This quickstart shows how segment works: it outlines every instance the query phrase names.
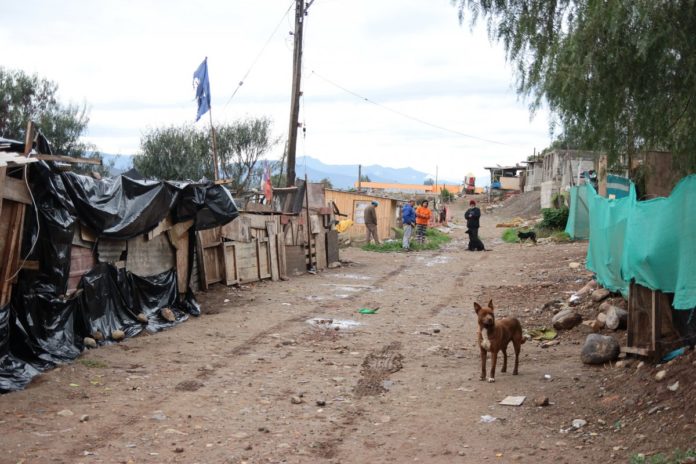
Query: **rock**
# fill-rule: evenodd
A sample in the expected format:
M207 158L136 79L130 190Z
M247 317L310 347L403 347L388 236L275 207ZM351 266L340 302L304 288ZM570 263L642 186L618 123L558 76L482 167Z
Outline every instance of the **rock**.
M161 314L162 318L169 322L175 322L176 318L173 312L170 308L162 308L160 311L160 316Z
M673 392L675 392L678 390L679 386L679 381L676 381L676 382L668 386L667 389Z
M137 320L142 323L148 323L148 319L146 315L143 313L139 313L136 317Z
M655 376L655 380L657 381L661 381L666 377L667 371L665 370L660 370L662 371L657 372Z
M605 299L610 295L610 291L604 288L598 288L592 292L591 297L592 301L597 302L599 302Z
M552 319L552 323L553 327L557 330L567 330L571 329L576 326L582 322L582 317L577 313L570 309L567 309L556 314Z
M83 342L86 348L97 348L97 343L95 339L91 337L84 337Z
M576 419L572 421L572 425L574 427L572 428L579 429L583 427L587 424L587 421L583 419Z
M244 450L249 451L253 449L253 448L252 444L247 442L247 443L244 444L243 447Z
M322 399L318 400L317 399L316 404L317 406L322 407L326 406L326 401Z
M124 339L125 337L125 332L124 332L121 330L114 330L113 332L112 330L111 336L112 340L116 341L120 341Z
M596 320L604 325L606 324L607 315L605 313L601 312L598 314L597 315Z
M154 412L150 418L153 420L159 421L163 421L167 419L167 416L160 410L156 411L154 411Z
M74 414L71 410L67 409L65 409L56 413L58 416L63 417L69 417L74 415Z
M339 262L331 262L333 263L329 263L328 268L330 269L334 269L342 267L341 263Z
M79 420L81 422L85 422L89 421L90 417L89 415L85 414L81 415L81 416Z
M92 338L97 341L101 341L104 340L104 337L101 331L97 330L92 333Z
M590 334L587 337L581 352L581 359L584 364L602 364L617 359L620 352L620 346L618 342L614 337L597 334Z
M182 447L176 447L174 451L176 453L182 453L184 452L184 448Z
M299 404L303 403L303 399L298 396L292 396L290 400L292 404Z
M644 361L641 361L637 364L636 369L640 369L641 368L645 365Z
M606 313L606 327L612 330L626 329L627 325L628 316L628 312L618 307L614 306L610 306Z
M544 407L549 405L549 398L545 396L540 396L536 398L535 397L534 402L535 406L540 407Z
M602 313L606 313L606 312L612 305L612 303L608 301L604 301L600 304L599 309L599 311Z
M605 326L605 323L598 320L593 320L590 325L591 329L596 333L601 331Z
M577 262L570 262L569 265L570 268L573 269L579 269L581 266L581 264Z

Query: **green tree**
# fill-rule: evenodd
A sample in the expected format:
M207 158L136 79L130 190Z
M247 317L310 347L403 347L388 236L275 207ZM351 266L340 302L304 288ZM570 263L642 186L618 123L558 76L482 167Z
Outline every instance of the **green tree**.
M480 19L486 20L491 38L503 43L509 61L515 65L518 94L530 98L532 112L546 101L554 117L552 128L559 132L563 145L607 152L611 158L645 150L669 150L676 154L683 167L693 169L696 165L696 106L693 101L696 90L696 42L692 39L696 26L696 2L689 0L660 1L640 0L589 1L585 0L451 0L457 7L461 22L468 14L473 23Z
M89 122L87 107L71 104L63 105L57 99L58 85L35 74L29 75L20 70L13 70L0 67L0 135L7 138L24 141L28 121L33 121L50 142L55 154L76 157L103 159L94 146L82 140ZM86 164L78 164L73 167L78 172L96 171L107 176L110 166Z
M192 124L178 127L157 128L145 133L141 139L141 153L134 158L134 165L145 177L173 180L198 180L204 177L210 179L214 178L212 147L209 129L196 129ZM243 120L216 127L216 143L220 176L225 179L233 180L231 186L238 194L259 185L262 171L258 164L261 159L277 142L271 138L270 130L271 124L268 118L256 118Z
M329 178L325 177L319 181L319 183L324 185L324 188L330 189L334 188L333 187L331 180Z
M429 186L433 186L435 183L435 181L431 178L426 178L423 183L423 185Z
M447 188L443 188L440 193L440 197L443 203L448 203L454 200L454 196Z
M371 182L371 181L368 175L364 174L360 176L360 181L363 182Z

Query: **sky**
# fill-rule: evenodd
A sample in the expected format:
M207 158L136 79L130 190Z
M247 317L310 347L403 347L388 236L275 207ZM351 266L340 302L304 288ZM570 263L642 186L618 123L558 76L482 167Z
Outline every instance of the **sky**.
M484 166L516 164L550 144L548 112L542 108L532 118L526 101L517 97L512 66L506 62L503 47L489 40L484 25L459 24L456 8L447 0L314 0L305 19L300 120L307 132L298 136L297 156L307 155L331 164L378 164L391 167L411 167L444 179L460 181L470 172L481 178L487 175ZM267 159L280 159L289 128L294 18L294 0L118 1L105 2L66 0L60 2L0 0L4 17L0 27L0 66L36 73L59 84L59 98L65 103L87 104L91 118L86 139L104 153L132 155L139 152L141 134L156 127L194 124L196 112L191 75L207 55L208 59L214 125L254 117L270 117L274 135L282 141L268 152ZM195 127L209 128L208 114Z

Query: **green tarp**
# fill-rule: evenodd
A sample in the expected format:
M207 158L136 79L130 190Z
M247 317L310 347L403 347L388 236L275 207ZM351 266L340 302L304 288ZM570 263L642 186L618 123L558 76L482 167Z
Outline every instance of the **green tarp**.
M590 241L587 254L587 268L596 273L598 282L606 288L627 295L629 282L633 279L640 285L667 293L674 293L673 308L678 309L691 309L696 307L696 175L691 175L681 180L669 197L640 201L636 200L635 186L631 184L629 195L623 198L610 200L599 196L590 185L585 186L590 219Z

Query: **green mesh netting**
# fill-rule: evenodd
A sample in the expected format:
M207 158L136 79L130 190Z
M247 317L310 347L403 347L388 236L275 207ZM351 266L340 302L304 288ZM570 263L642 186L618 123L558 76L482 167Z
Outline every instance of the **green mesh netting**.
M598 282L606 288L627 295L629 282L633 279L639 284L651 289L674 294L673 308L678 309L691 309L696 307L696 175L691 175L681 180L669 197L637 202L633 183L627 197L611 200L599 196L589 184L585 187L590 220L590 239L587 255L587 268L596 273Z
M568 220L566 226L565 232L574 240L585 240L589 238L589 214L587 202L587 189L583 186L575 186L570 188L570 204Z

